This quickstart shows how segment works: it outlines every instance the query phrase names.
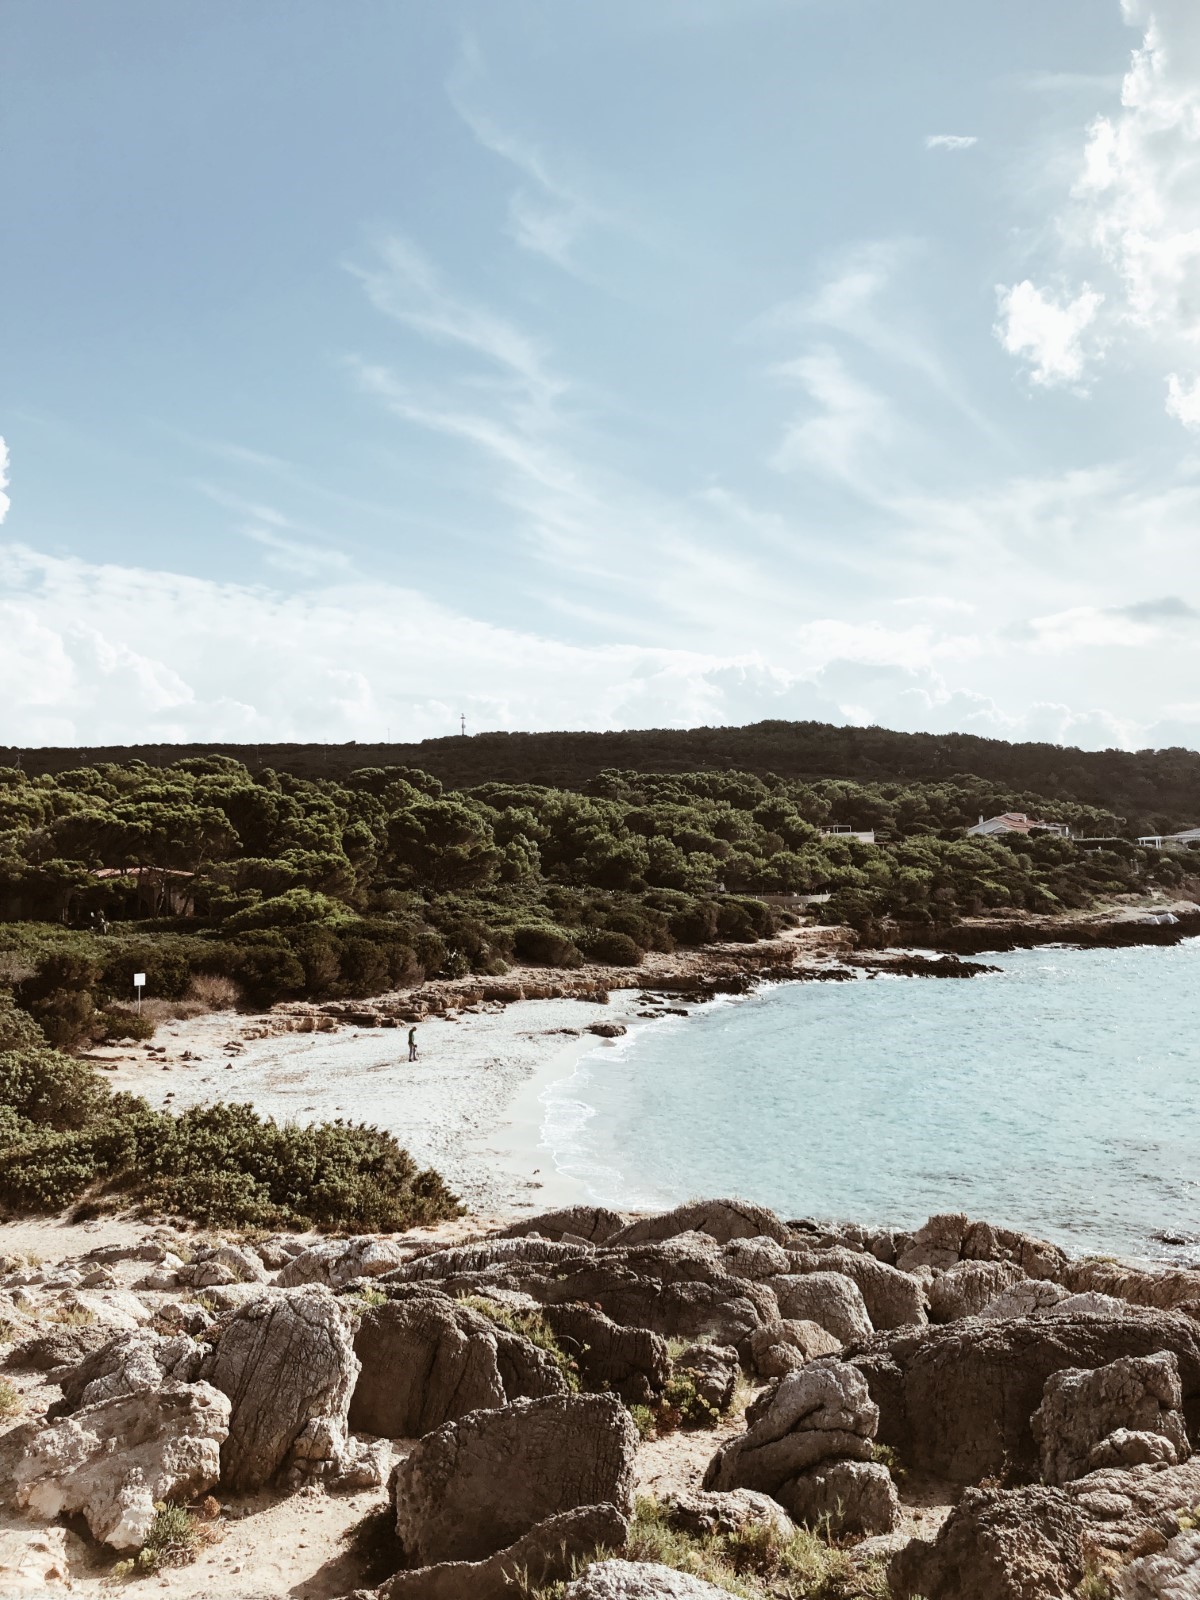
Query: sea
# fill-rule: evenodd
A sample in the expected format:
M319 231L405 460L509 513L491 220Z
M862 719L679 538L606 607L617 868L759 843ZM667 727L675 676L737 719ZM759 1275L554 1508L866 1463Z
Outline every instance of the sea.
M882 976L850 982L788 982L693 1008L689 1016L645 1022L585 1055L572 1073L544 1089L542 1139L560 1170L578 1180L595 1201L620 1208L665 1206L703 1195L739 1195L770 1205L784 1216L913 1227L933 1212L955 1210L1051 1238L1073 1252L1146 1256L1200 1264L1200 938L1171 947L1088 950L1041 948L978 957L1000 970L966 980Z

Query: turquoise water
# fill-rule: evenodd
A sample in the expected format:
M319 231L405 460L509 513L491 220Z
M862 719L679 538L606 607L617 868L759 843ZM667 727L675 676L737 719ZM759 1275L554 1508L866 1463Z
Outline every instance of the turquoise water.
M1153 1236L1164 1231L1200 1237L1200 939L1172 948L1084 951L1045 949L982 957L1003 971L965 981L882 978L845 983L782 984L743 999L697 1007L689 1018L650 1022L586 1056L572 1077L546 1090L544 1136L560 1169L581 1179L596 1201L623 1206L672 1204L702 1194L736 1193L769 1204L786 1215L912 1225L934 1211L954 1209L1049 1236L1072 1250L1200 1258L1200 1248L1167 1247Z

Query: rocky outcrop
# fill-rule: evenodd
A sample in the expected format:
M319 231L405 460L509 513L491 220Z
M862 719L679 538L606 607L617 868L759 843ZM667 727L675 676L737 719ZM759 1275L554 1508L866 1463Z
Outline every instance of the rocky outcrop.
M666 1212L636 1219L606 1241L614 1247L667 1239L679 1234L692 1231L704 1233L723 1245L737 1238L767 1238L784 1245L790 1241L790 1229L768 1208L733 1199L716 1199L684 1205Z
M928 1289L929 1316L934 1322L943 1323L977 1315L1007 1289L1024 1280L1025 1274L1014 1263L998 1261L962 1261L935 1275Z
M728 1591L695 1577L656 1563L629 1562L622 1560L606 1560L594 1564L580 1577L567 1585L562 1600L727 1600Z
M353 1343L360 1368L350 1404L349 1425L356 1430L388 1438L420 1436L470 1411L500 1407L514 1399L566 1393L566 1379L548 1354L519 1335L502 1328L486 1316L439 1295L423 1294L373 1307L363 1315Z
M1181 1409L1182 1397L1177 1358L1168 1351L1146 1357L1126 1357L1094 1370L1063 1369L1047 1378L1041 1404L1031 1417L1031 1430L1040 1450L1041 1477L1048 1484L1064 1484L1099 1468L1159 1461L1174 1466L1191 1454Z
M793 1523L775 1499L768 1495L745 1488L720 1492L697 1490L675 1494L665 1501L663 1507L668 1523L672 1528L697 1538L713 1535L727 1535L758 1527L767 1528L783 1540L795 1532Z
M1161 1309L1185 1311L1200 1319L1200 1269L1192 1268L1146 1269L1127 1263L1093 1259L1065 1263L1060 1276L1062 1284L1072 1293L1095 1291L1135 1304Z
M577 1395L518 1401L502 1410L476 1411L425 1436L392 1475L397 1532L411 1561L424 1564L455 1560L480 1561L505 1548L551 1516L583 1506L612 1504L625 1516L632 1510L633 1467L638 1435L627 1410L614 1396Z
M890 1472L884 1464L866 1460L842 1459L825 1463L790 1480L777 1491L780 1502L795 1521L816 1528L824 1528L838 1536L850 1535L869 1536L889 1533L899 1524L900 1502Z
M879 1415L860 1371L844 1362L827 1359L786 1375L745 1433L722 1444L708 1465L702 1487L719 1491L747 1488L770 1494L786 1505L782 1491L790 1482L823 1462L841 1459L869 1460Z
M312 1283L323 1284L337 1291L360 1278L376 1278L403 1266L413 1253L411 1247L405 1248L388 1239L361 1236L345 1240L325 1241L287 1260L279 1273L278 1284L284 1287L294 1287Z
M1044 1600L1064 1600L1074 1594L1084 1575L1083 1540L1086 1527L1086 1516L1058 1491L1037 1486L1019 1494L967 1488L934 1542L913 1540L893 1558L887 1574L894 1600Z
M793 1270L793 1256L774 1240L766 1237L731 1240L720 1253L727 1270L736 1277L757 1281L787 1274Z
M583 1304L548 1305L542 1314L564 1352L575 1361L587 1389L612 1391L629 1404L650 1404L660 1394L670 1375L671 1364L667 1343L662 1336L646 1328L621 1326L602 1313Z
M625 1548L628 1532L628 1519L612 1505L582 1507L548 1518L505 1549L480 1562L451 1561L399 1573L377 1592L377 1600L513 1600L514 1595L531 1587L548 1585L570 1578L575 1563L600 1548L619 1551Z
M156 1391L127 1395L82 1409L47 1426L37 1421L19 1425L0 1440L0 1479L9 1503L50 1521L68 1512L83 1514L94 1537L120 1550L140 1548L156 1516L155 1503L169 1500L188 1501L212 1488L220 1476L220 1449L229 1429L230 1407L228 1398L206 1383L168 1385Z
M906 1326L921 1326L928 1321L925 1288L920 1279L876 1259L872 1254L839 1247L804 1254L792 1253L792 1258L804 1272L834 1272L850 1278L859 1287L872 1327L880 1331Z
M748 1358L755 1372L762 1378L779 1378L821 1356L841 1353L842 1343L814 1321L779 1319L755 1329L748 1338Z
M839 1272L816 1271L802 1275L791 1275L769 1279L765 1286L772 1290L783 1319L813 1321L834 1336L843 1345L858 1344L870 1338L874 1330L862 1293L854 1280Z
M1138 1557L1117 1573L1115 1580L1116 1600L1193 1600L1200 1592L1200 1531L1187 1531L1179 1534L1169 1542L1163 1551Z
M1053 1281L1040 1279L1022 1279L1014 1282L986 1304L978 1314L985 1319L1007 1319L1032 1315L1040 1311L1050 1309L1068 1298L1068 1291Z
M1010 1468L1033 1475L1038 1469L1038 1450L1029 1424L1050 1375L1065 1368L1095 1369L1124 1356L1147 1356L1166 1349L1175 1353L1180 1371L1184 1413L1192 1427L1200 1399L1200 1325L1177 1313L1128 1308L1124 1317L1068 1314L1057 1309L1014 1320L982 1320L880 1334L850 1360L865 1376L880 1412L879 1439L895 1447L908 1466L963 1484Z
M740 1369L738 1354L734 1347L700 1343L686 1348L676 1357L673 1364L675 1373L687 1376L694 1385L698 1398L715 1416L727 1410L732 1401Z
M69 1370L56 1375L62 1391L62 1399L51 1409L54 1415L61 1416L105 1400L156 1389L167 1383L191 1383L198 1377L205 1349L186 1335L164 1337L146 1328L120 1334Z
M205 1363L202 1376L229 1397L232 1406L229 1433L221 1452L222 1480L230 1489L243 1492L264 1486L282 1471L297 1479L309 1476L335 1476L349 1469L351 1462L347 1433L348 1410L359 1367L353 1348L348 1316L326 1288L313 1286L257 1298L232 1316L222 1330L215 1350Z
M583 1243L555 1242L540 1238L500 1238L432 1252L417 1257L383 1275L383 1284L447 1280L466 1275L478 1274L495 1267L504 1268L526 1265L549 1267L591 1255L592 1247Z
M582 1240L597 1244L605 1244L625 1226L625 1219L618 1213L603 1207L580 1204L541 1214L512 1224L501 1231L498 1237L520 1237L536 1235L551 1241L560 1241L567 1235L572 1240Z

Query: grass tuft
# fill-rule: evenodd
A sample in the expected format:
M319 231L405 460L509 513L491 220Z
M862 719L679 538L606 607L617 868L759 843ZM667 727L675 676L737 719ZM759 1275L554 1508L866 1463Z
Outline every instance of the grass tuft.
M20 1413L23 1408L23 1404L19 1391L6 1379L0 1379L0 1418L10 1418Z
M561 1346L541 1311L512 1309L482 1296L468 1296L459 1301L509 1332L521 1335L549 1355L559 1369L572 1392L578 1392L581 1386L578 1365Z

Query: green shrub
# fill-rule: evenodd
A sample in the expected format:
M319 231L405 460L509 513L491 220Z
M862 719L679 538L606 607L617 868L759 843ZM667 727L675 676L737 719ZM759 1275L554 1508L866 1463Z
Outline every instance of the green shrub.
M22 1408L22 1401L19 1393L9 1380L0 1378L0 1419L8 1419L18 1414Z
M579 1366L560 1345L555 1334L540 1310L513 1310L483 1296L467 1296L461 1302L506 1330L523 1336L550 1356L562 1374L572 1392L577 1392L580 1387Z
M588 933L579 937L578 943L584 954L589 960L607 965L631 967L641 965L644 951L625 933L604 930Z
M335 926L355 920L355 914L340 901L311 889L293 888L284 893L261 901L227 918L225 928L234 933L267 928L288 928L311 924Z
M103 1023L103 1038L112 1041L122 1040L145 1041L154 1036L156 1024L150 1017L121 1006L109 1005L99 1015L99 1020Z
M549 925L526 925L514 929L513 944L516 957L526 962L563 968L577 968L583 964L583 957L572 939L560 929Z

